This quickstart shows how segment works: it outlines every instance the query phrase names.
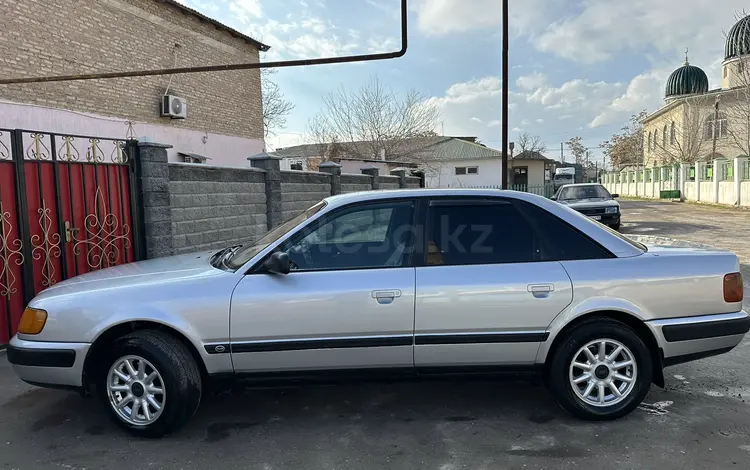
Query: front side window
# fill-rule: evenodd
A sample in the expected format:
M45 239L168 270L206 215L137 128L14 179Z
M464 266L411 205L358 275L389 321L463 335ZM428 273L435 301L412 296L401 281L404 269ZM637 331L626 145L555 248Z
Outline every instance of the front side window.
M333 214L315 227L297 237L281 249L289 254L292 264L292 271L361 269L405 266L412 251L414 202L408 201L371 204L344 209Z
M326 203L322 201L281 225L270 231L264 236L253 244L245 246L240 249L229 258L225 264L232 269L238 269L271 244L278 240L305 221L319 212L325 207Z

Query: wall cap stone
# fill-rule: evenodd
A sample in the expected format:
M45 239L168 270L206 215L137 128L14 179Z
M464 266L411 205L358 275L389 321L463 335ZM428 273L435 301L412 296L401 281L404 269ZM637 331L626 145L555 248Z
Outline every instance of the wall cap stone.
M279 155L275 153L271 152L261 152L261 153L248 157L247 156L247 160L281 160L284 158Z
M169 144L165 144L153 142L138 141L138 146L141 147L163 148L166 149L173 148L173 145Z

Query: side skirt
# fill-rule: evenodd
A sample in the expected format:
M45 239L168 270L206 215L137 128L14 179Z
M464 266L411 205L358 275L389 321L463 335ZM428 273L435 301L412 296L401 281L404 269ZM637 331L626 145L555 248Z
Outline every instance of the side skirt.
M220 387L231 388L236 385L242 388L258 388L365 382L398 382L411 381L415 382L440 380L451 381L459 378L463 380L514 380L531 382L537 384L542 376L544 369L542 365L524 365L522 366L466 366L402 368L352 369L301 371L264 372L255 373L217 374L209 376L212 383Z

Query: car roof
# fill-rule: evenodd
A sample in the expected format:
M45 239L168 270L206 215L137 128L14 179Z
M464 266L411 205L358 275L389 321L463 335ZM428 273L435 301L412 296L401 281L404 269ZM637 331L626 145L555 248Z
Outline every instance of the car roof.
M572 184L568 184L561 187L569 187L588 186L602 186L602 184L600 183L576 183Z
M476 197L499 197L516 199L536 205L555 215L601 244L618 257L629 257L639 255L643 252L631 243L614 234L607 228L572 209L542 196L529 193L509 190L491 189L445 188L437 189L416 189L407 189L367 191L337 195L326 198L326 207L320 214L351 203L404 198L442 197L446 196L459 197L471 196Z

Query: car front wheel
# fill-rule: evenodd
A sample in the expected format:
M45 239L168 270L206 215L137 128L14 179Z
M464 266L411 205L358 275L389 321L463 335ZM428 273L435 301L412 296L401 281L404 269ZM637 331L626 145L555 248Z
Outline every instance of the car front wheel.
M114 343L101 375L98 389L105 406L118 424L136 435L147 437L159 437L179 429L195 412L200 402L202 385L200 371L194 359L183 343L167 333L149 330L135 332L121 337Z
M580 324L563 338L552 360L549 370L549 385L561 406L576 417L589 420L612 420L627 415L639 405L649 390L653 372L649 349L634 330L621 322L606 318L596 318Z

